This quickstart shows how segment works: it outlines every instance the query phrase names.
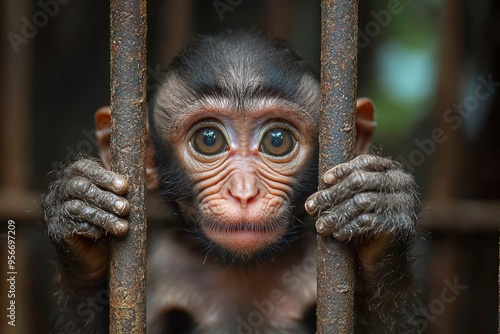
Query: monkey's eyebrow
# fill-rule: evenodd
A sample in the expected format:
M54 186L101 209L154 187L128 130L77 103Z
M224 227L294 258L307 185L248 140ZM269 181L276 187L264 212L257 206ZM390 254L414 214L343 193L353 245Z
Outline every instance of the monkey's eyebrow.
M207 98L225 98L229 97L237 99L268 98L270 97L284 100L293 101L297 93L297 89L292 87L292 85L286 85L283 87L280 86L261 83L251 83L239 88L237 84L232 87L228 85L214 84L201 84L194 87L195 96Z
M201 85L196 85L194 88L194 96L200 97L204 98L209 97L217 98L230 96L231 94L231 90L227 87L221 85L215 84L199 84Z

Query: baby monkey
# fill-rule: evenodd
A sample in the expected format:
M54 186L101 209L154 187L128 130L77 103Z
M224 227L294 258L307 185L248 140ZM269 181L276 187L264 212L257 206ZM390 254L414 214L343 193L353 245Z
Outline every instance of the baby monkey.
M315 233L332 236L349 244L357 262L356 313L356 333L396 333L400 331L406 304L412 299L410 250L416 235L416 212L418 204L414 179L393 160L367 153L375 126L373 104L367 99L358 100L356 120L357 158L334 167L321 176L328 189L317 191L318 129L320 91L318 78L303 59L286 43L257 33L238 31L197 38L172 61L149 105L148 118L149 145L147 175L149 189L158 188L166 203L179 213L149 238L148 277L148 333L315 333L316 278ZM119 237L127 234L130 205L124 197L129 186L128 180L109 170L110 110L103 107L95 116L102 163L82 157L62 170L42 201L49 236L57 248L62 263L61 294L69 294L66 308L75 308L80 300L96 294L96 287L106 281L109 268L108 243L110 234ZM82 332L97 330L97 318L79 317L77 310L72 320L81 323Z

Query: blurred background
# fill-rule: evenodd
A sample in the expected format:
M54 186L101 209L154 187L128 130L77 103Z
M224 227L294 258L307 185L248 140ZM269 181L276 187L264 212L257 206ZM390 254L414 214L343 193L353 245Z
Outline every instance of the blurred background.
M408 310L409 317L429 333L496 333L498 324L498 231L500 224L500 109L500 1L494 0L361 0L359 18L359 96L371 97L376 103L378 127L374 145L376 151L396 158L416 177L424 203L421 218L422 236L419 241L415 271L426 300L422 309ZM109 105L109 2L74 0L2 0L0 6L0 34L2 41L0 64L0 283L0 333L49 333L54 321L52 292L55 272L54 252L41 225L38 196L46 189L52 171L69 162L79 153L97 155L97 147L94 138L93 114L100 106ZM154 90L161 70L188 40L194 34L255 27L287 40L319 71L320 35L320 0L149 0L148 5L148 94ZM7 257L6 234L9 219L16 224L16 328L6 325L7 291ZM151 222L158 221L162 213L150 205Z

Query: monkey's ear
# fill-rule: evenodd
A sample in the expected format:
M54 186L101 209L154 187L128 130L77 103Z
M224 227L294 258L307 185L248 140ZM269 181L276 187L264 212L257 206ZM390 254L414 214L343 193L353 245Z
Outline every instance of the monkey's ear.
M106 106L99 109L95 114L94 118L95 122L96 136L98 143L100 157L103 164L106 169L110 170L110 151L111 117L110 106Z
M361 98L357 100L356 127L356 154L359 155L368 152L373 134L376 127L376 123L374 114L375 110L373 102L369 99L365 98Z
M110 155L111 115L110 107L106 106L99 109L95 114L95 119L96 137L98 142L100 157L105 168L111 169L110 162ZM153 161L154 152L151 143L151 142L148 130L147 137L146 176L147 180L147 189L155 189L158 185L158 180L155 167Z
M150 190L155 189L159 186L159 181L157 175L157 170L155 165L154 164L154 151L150 135L149 129L147 129L147 141L146 164L146 169L147 189Z

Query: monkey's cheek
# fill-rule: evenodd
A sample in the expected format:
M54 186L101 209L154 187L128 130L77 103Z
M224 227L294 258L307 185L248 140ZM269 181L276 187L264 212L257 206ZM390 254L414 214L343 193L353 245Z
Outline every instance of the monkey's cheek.
M212 241L229 251L242 254L256 253L267 247L276 243L283 235L286 231L286 226L270 231L259 231L258 228L232 231L220 231L203 228L205 235Z

